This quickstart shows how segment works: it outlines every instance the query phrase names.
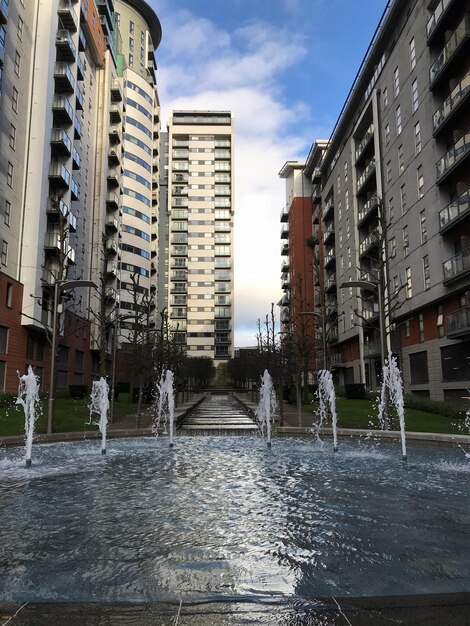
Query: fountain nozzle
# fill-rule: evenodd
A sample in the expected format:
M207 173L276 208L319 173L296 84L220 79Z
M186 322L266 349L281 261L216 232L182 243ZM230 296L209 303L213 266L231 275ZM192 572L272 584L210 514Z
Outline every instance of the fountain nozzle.
M32 464L32 460L33 459L30 458L26 459L25 464L26 468L31 468Z

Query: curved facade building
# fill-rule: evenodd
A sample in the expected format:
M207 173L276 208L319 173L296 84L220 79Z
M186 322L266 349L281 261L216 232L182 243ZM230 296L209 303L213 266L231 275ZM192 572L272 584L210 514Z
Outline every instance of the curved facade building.
M149 303L153 316L155 311L156 292L158 215L158 165L160 121L159 116L159 103L156 85L154 52L161 40L161 28L159 20L149 5L140 0L117 1L115 6L122 42L123 68L123 87L125 114L123 128L121 230L120 296L119 301L122 315L133 314L136 308L143 311Z

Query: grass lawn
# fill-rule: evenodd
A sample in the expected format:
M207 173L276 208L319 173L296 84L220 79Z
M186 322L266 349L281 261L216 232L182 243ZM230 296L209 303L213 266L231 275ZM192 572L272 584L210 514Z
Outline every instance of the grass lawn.
M347 399L339 396L336 401L338 420L338 427L351 428L369 428L378 429L380 428L377 416L377 409L375 401L367 399ZM428 412L410 408L405 408L405 416L406 430L416 432L427 432L457 434L469 434L462 430L463 418L460 420ZM398 417L393 416L391 426L392 429L399 430L399 422Z
M99 427L89 423L89 397L82 400L64 399L55 399L54 432L80 432L94 430ZM7 408L0 408L0 436L24 435L24 413L21 406L12 406ZM136 405L127 404L127 394L121 394L114 407L114 414L116 418L120 416L132 413ZM47 401L40 401L39 406L38 417L35 429L35 433L45 433L47 426Z

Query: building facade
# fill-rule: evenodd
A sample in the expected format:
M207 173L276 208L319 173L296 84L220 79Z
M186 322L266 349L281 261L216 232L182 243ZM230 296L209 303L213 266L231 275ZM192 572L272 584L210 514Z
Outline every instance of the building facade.
M180 333L189 357L207 356L221 363L233 356L233 224L234 208L233 175L234 134L232 114L225 111L174 111L169 124L168 147L169 274L168 279L168 307L172 330Z
M145 2L136 0L119 3L122 15L127 9L140 12L145 23L143 68L146 76L129 82L114 0L55 0L45 3L35 0L1 2L0 29L1 85L0 112L0 217L1 221L0 390L15 391L18 384L17 371L23 372L30 363L40 376L43 388L48 388L50 376L50 344L55 306L54 290L58 291L59 345L56 373L56 388L65 388L73 384L90 384L92 376L102 373L103 361L111 359L112 322L116 317L123 281L121 263L127 263L128 238L135 235L125 217L123 199L128 178L137 193L141 163L123 141L127 92L139 79L144 83L139 86L151 101L150 156L146 150L145 189L153 187L154 147L158 141L158 99L154 90L155 66L153 55L161 36L158 19ZM145 251L148 256L148 281L144 286L150 291L152 224L152 196L149 192L145 224L148 228ZM92 280L97 287L67 289L67 282L77 280ZM135 102L146 98L138 92Z
M325 284L336 302L336 316L329 321L326 338L331 359L340 383L360 382L374 388L380 379L382 356L390 351L398 357L407 391L437 400L460 400L467 395L470 384L470 199L469 70L469 3L457 1L395 0L386 10L334 130L322 162L322 221Z

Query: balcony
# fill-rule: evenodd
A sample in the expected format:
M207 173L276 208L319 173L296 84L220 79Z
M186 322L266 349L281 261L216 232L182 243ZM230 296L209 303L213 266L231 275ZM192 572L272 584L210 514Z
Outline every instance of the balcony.
M436 164L436 172L437 178L436 182L438 185L443 183L450 174L466 159L470 152L470 132L468 129L466 132L454 145Z
M82 91L78 85L77 84L76 93L76 109L79 110L83 110L84 106L84 96Z
M117 276L118 266L116 262L108 261L106 265L106 272L108 276L112 276L115 277Z
M58 29L56 33L56 47L58 59L59 57L61 61L67 61L71 62L75 61L76 55L76 47L73 41L69 31L66 29Z
M446 72L451 63L456 57L459 51L463 49L470 33L470 14L466 14L455 30L448 39L442 51L432 65L429 71L430 83L430 89L434 89L438 87L440 83L444 80Z
M110 147L108 154L108 164L111 165L119 165L121 161L121 152L115 149L111 148Z
M61 200L57 201L53 201L53 200L49 198L46 211L49 216L53 217L55 221L62 216L61 220L65 218L68 229L72 232L76 232L77 224L77 218L70 210L66 203Z
M323 241L326 244L329 240L333 238L335 233L334 222L335 221L329 221L324 224Z
M375 158L371 158L367 163L365 168L361 175L357 180L356 191L356 195L358 195L366 188L367 184L371 179L374 172L375 172L376 166Z
M324 266L327 267L334 262L336 258L335 255L335 250L336 249L332 248L326 252L324 259Z
M112 146L113 145L117 145L121 143L121 134L118 128L114 127L110 127L109 132L109 140Z
M112 192L108 192L107 196L106 197L106 203L107 209L113 211L118 210L119 206L119 197L116 193Z
M5 47L6 31L4 27L0 25L0 68L2 68L4 64L5 51ZM0 89L1 87L1 76L0 78Z
M64 165L57 163L51 163L49 171L49 180L54 182L57 186L68 190L70 183L70 173Z
M290 267L289 261L288 259L286 260L282 260L281 269L281 273L283 273L288 272Z
M375 125L371 124L358 144L355 151L355 158L356 162L359 160L370 143L373 137L374 133L374 126Z
M287 292L282 298L280 302L280 306L289 306L290 302L290 296Z
M113 168L114 169L109 169L107 173L107 180L108 188L114 188L119 186L120 182L120 173L117 169Z
M65 130L61 129L53 128L52 130L50 143L53 148L57 154L70 156L72 149L72 142L69 136Z
M72 31L72 32L76 32L78 28L78 19L72 4L71 0L59 0L58 14L60 23L61 26Z
M118 219L116 217L108 216L105 222L105 226L107 233L114 233L118 231L119 225Z
M286 223L281 226L281 230L280 235L281 239L288 239L289 235L289 227Z
M462 222L464 220L470 217L470 188L467 188L467 190L450 203L443 209L439 212L440 233L443 234Z
M118 250L118 243L112 240L108 240L106 243L106 252L107 252L109 256L113 256L117 254Z
M80 52L84 52L86 49L86 37L81 27L79 30L79 50Z
M83 132L82 129L82 123L76 114L73 121L74 131L74 139L79 141L82 137Z
M327 344L328 343L333 343L337 341L339 336L338 327L337 323L335 322L334 324L329 326L327 330L326 337Z
M113 103L122 102L123 98L122 88L120 82L117 80L113 80L111 84L111 102Z
M59 233L45 233L44 243L44 247L46 250L50 250L58 252L61 250L61 239Z
M373 214L374 210L378 207L378 199L376 195L372 195L369 199L364 205L363 207L358 210L358 224L360 224L366 220L369 216Z
M427 23L426 30L427 42L429 46L432 39L438 32L443 22L448 9L453 4L454 0L440 0L440 1L429 19Z
M359 247L359 256L362 257L368 254L372 249L378 245L379 241L379 237L376 232L372 232L360 242Z
M449 338L458 339L470 336L470 307L465 307L461 309L445 316L445 320L446 336Z
M120 124L122 120L122 116L120 108L118 105L114 105L110 107L109 117L110 115L110 123L113 124Z
M52 108L55 120L60 123L72 124L73 118L74 113L73 108L69 100L64 96L54 96Z
M341 353L338 353L330 355L330 363L331 367L342 368L340 367L345 367L345 364L344 359Z
M312 223L315 225L319 224L320 208L320 207L318 204L314 207L312 219Z
M72 176L70 187L71 193L71 197L72 201L76 201L79 199L80 193L80 185L75 181L73 177Z
M328 293L336 290L337 281L336 274L337 273L332 273L327 279L325 282L325 291Z
M321 170L319 167L315 167L312 173L311 182L314 183L319 183L321 180Z
M288 207L284 207L281 211L280 216L280 221L281 223L288 222L289 210L289 208Z
M0 0L0 23L2 24L6 24L8 19L9 0Z
M80 55L78 55L77 60L77 81L82 81L84 80L85 72L85 66L83 61Z
M460 252L460 253L454 256L443 263L443 267L444 283L450 283L456 280L458 280L470 273L470 247L468 247Z
M281 256L287 256L289 253L289 246L288 242L286 242L281 245Z
M332 211L334 207L334 201L332 197L330 197L325 204L324 208L323 209L323 219L326 220L330 213L330 211Z
M63 62L56 62L54 70L55 90L57 94L74 93L75 89L75 80L68 64Z
M80 169L81 165L81 156L78 150L73 146L72 149L72 170L76 170Z
M378 304L376 303L364 303L362 309L361 316L368 322L373 320L378 317L379 313Z
M110 29L114 29L114 24L113 19L114 9L111 2L108 0L95 0L100 15L105 17L108 23Z
M376 340L372 341L364 342L364 357L369 358L375 356L381 355L382 349L382 344L380 340Z
M447 123L467 100L470 93L470 70L452 91L443 103L433 115L433 136L436 136L439 132L443 130Z
M288 273L284 273L281 277L281 288L284 290L288 289L290 286L290 276Z

